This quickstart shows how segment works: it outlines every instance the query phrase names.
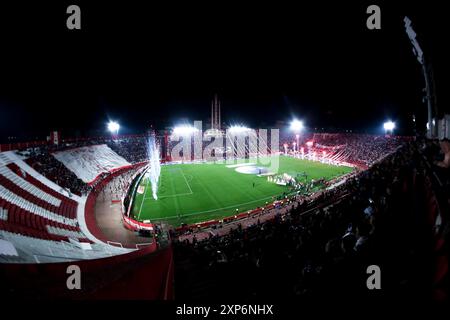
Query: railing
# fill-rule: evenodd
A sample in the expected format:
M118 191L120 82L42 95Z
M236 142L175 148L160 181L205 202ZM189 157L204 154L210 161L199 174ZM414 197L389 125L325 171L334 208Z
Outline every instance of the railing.
M136 247L139 251L141 247L145 247L153 245L153 243L151 242L149 243L138 243L137 242Z
M122 243L113 241L109 241L109 240L106 242L110 245L119 247L123 248L123 247Z

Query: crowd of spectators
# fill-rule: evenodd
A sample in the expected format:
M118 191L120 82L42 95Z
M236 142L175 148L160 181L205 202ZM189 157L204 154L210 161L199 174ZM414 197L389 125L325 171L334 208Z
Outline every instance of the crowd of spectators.
M49 153L46 147L42 147L29 150L26 161L31 167L44 176L69 192L78 195L85 195L90 190L89 186L80 179L71 171Z
M117 138L107 137L101 137L67 142L63 142L57 145L47 145L20 151L18 152L26 158L26 162L38 172L68 191L78 195L85 195L93 188L81 180L71 171L55 158L51 153L76 148L95 145L106 144L119 155L129 162L133 164L142 162L148 159L147 150L147 139L145 135L134 136Z
M224 298L232 296L237 299L268 298L278 299L309 298L354 299L377 295L377 291L367 290L367 266L376 265L380 267L382 274L383 295L390 297L430 298L432 294L432 235L423 190L418 188L430 175L428 164L443 158L436 143L409 142L369 169L348 180L336 190L330 191L315 200L318 205L334 198L339 199L331 204L316 210L308 210L310 203L300 202L286 214L275 215L274 219L245 228L239 226L224 236L211 236L207 239L192 242L184 241L176 243L176 273L180 296L204 298ZM441 179L448 182L448 168ZM445 189L445 182L439 187Z
M332 159L334 155L339 155L339 160L361 166L367 167L383 157L383 156L392 152L402 144L410 140L410 137L394 136L389 135L383 136L378 135L356 134L346 134L340 133L338 134L315 134L313 138L314 148L319 156L322 154L322 150L326 152L328 157Z
M227 234L219 236L212 234L207 239L175 242L176 271L178 294L181 298L194 298L203 295L207 298L257 298L261 297L284 298L304 298L328 296L332 298L353 298L376 294L367 290L367 266L372 265L380 266L383 276L383 288L389 295L418 296L429 298L432 286L432 232L444 231L443 254L448 256L448 210L450 203L450 149L448 141L437 142L428 140L412 141L403 137L341 134L314 135L315 147L330 150L344 150L346 161L370 167L350 177L336 188L319 193L308 200L291 199L296 203L288 210L281 211L271 219L254 223L245 227L239 225ZM39 172L75 194L85 194L90 188L52 156L52 152L78 147L104 143L132 164L147 160L147 141L144 136L117 139L93 139L31 149L21 152L29 164ZM423 197L430 192L429 187L442 206L439 210L439 225L430 225L430 220L425 211L430 210ZM124 180L117 188L128 183ZM425 181L431 181L432 187L427 185Z
M119 139L112 140L108 140L106 144L114 151L125 159L129 162L133 164L143 162L149 159L148 150L148 140L146 136L137 136L135 137L127 137Z
M90 189L90 187L77 178L74 174L52 156L53 152L69 149L93 145L106 144L114 151L132 164L142 162L148 159L148 138L144 135L131 136L114 138L110 137L102 137L63 142L58 145L47 145L29 149L24 153L27 158L27 162L39 172L62 187L67 189L76 194L86 194ZM405 141L403 138L394 136L387 137L381 136L346 134L315 134L313 139L317 150L322 146L327 148L329 158L334 154L340 155L338 160L360 165L368 166L386 154L392 151ZM166 149L170 152L177 141L171 141ZM209 142L205 140L202 144L202 151ZM222 154L217 156L222 157L226 155L225 148ZM338 147L330 153L333 147ZM187 159L182 154L182 159ZM245 152L249 152L247 148Z

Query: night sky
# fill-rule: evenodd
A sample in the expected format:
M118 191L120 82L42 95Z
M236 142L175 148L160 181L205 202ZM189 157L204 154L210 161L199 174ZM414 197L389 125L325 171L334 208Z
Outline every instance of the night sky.
M55 3L29 3L0 4L0 76L0 142L13 135L17 140L42 139L52 130L60 130L65 137L105 133L105 124L109 118L121 122L123 133L141 133L151 124L159 129L176 124L180 119L208 121L212 97L217 92L222 102L222 119L227 123L242 123L250 126L269 128L279 121L289 121L294 115L303 120L309 128L350 129L362 132L380 133L381 123L388 118L397 121L401 134L410 134L413 112L421 124L425 123L426 109L422 101L423 80L420 67L413 53L403 25L403 16L408 15L411 19L420 43L433 68L436 85L437 104L441 113L448 112L450 99L447 89L450 75L448 38L450 29L443 1L420 1L416 4L398 3L343 1L324 2L300 1L285 4L277 0L264 5L258 1L244 6L240 3L210 1L206 3L158 1L147 1L147 7L140 1L117 1L75 1ZM81 8L82 30L67 30L65 10L69 4L78 4ZM381 8L382 30L366 29L366 9L369 4L378 4Z

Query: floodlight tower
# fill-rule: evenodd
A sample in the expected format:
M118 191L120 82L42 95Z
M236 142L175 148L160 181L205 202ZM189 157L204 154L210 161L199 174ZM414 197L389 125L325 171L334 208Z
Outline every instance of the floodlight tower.
M428 66L424 58L423 52L416 38L416 34L412 27L411 20L407 17L404 18L405 28L406 32L413 46L413 52L417 58L418 62L421 64L423 76L424 75L426 96L428 112L428 137L432 138L436 136L436 130L435 125L433 122L433 105L432 82L432 78L429 72Z

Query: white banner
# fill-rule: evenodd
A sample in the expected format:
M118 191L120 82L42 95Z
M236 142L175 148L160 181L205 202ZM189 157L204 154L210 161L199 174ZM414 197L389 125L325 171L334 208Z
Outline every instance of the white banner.
M85 183L89 183L95 180L96 177L102 173L111 171L118 168L131 165L130 163L110 149L106 144L100 145L90 146L67 150L59 152L53 153L53 155L57 160L61 162L79 178Z

